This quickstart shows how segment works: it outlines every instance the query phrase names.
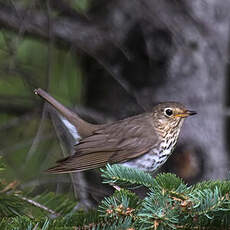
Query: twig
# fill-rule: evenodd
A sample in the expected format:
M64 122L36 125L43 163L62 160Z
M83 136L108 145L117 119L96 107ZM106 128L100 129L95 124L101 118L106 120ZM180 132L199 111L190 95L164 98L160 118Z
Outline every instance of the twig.
M26 160L26 164L28 162L35 152L38 146L40 137L41 137L43 131L44 121L46 120L47 116L47 112L46 110L47 104L45 104L42 112L42 115L40 123L35 137L34 136L33 142L30 149L29 150L27 154ZM27 165L25 164L24 164L25 166Z
M61 215L60 213L57 213L53 210L47 207L46 206L39 203L35 201L25 197L21 196L17 194L14 195L25 201L35 206L36 207L37 207L44 210L57 217Z
M50 40L50 33L51 33L56 42L61 46L65 45L69 46L73 46L87 53L95 53L103 47L107 42L111 43L103 30L99 30L95 25L91 24L87 21L85 17L80 18L80 15L77 20L73 18L68 18L64 17L60 20L56 17L52 18L52 26L48 32L48 21L46 15L41 11L35 10L27 11L23 8L19 8L15 9L4 3L0 2L0 25L5 28L18 32L20 29L23 30L25 35L35 36L45 40Z
M39 224L38 222L34 227L33 230L36 230Z
M109 184L115 189L115 190L120 191L121 189L122 188L112 183Z

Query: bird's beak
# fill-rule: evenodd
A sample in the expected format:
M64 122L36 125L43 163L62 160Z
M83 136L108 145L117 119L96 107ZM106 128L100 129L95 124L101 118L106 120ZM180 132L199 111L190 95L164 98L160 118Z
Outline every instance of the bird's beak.
M185 118L189 116L197 114L197 112L188 110L185 111L180 113L175 114L176 117L180 117Z

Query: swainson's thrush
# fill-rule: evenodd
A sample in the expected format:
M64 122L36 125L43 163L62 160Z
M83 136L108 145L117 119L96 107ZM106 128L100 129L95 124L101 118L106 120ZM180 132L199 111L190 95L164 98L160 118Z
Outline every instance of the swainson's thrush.
M126 166L137 168L147 171L154 171L164 164L171 154L176 143L182 125L186 117L196 114L196 112L188 110L182 104L175 102L171 102L161 103L154 107L152 112L142 114L134 116L115 122L109 124L97 125L91 124L83 120L77 115L62 105L46 92L41 89L33 91L52 105L75 126L81 138L80 142L75 147L75 154L57 162L57 166L48 169L47 172L52 173L60 173L79 172L104 166L107 163L120 163Z

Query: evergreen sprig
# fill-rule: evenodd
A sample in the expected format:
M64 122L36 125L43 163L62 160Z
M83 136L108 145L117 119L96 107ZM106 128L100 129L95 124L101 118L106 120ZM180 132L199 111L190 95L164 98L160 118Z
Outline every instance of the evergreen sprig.
M141 201L138 196L134 193L124 189L117 191L110 197L105 198L101 203L98 210L101 214L100 216L104 217L106 220L111 219L117 220L118 219L124 219L127 217L131 217L131 218L136 216L138 208L141 202Z
M225 229L230 228L230 200L229 196L230 184L228 180L218 181L205 181L192 186L186 185L181 179L174 175L169 173L159 174L154 178L148 173L135 169L127 168L121 165L107 165L106 169L102 169L102 176L105 182L116 186L117 190L111 196L104 198L97 210L87 212L83 211L79 211L73 212L76 203L65 195L57 195L53 193L44 193L32 198L29 194L23 200L23 191L15 193L13 183L2 185L0 195L0 211L1 215L0 224L0 229L26 229L49 230L53 229L62 230L68 230L73 229L84 230L88 229L93 230L128 230L151 229L157 230L164 229ZM136 185L145 187L148 191L143 200L128 188ZM50 215L53 212L58 215ZM9 213L6 207L10 210Z
M121 165L108 165L102 174L105 183L111 183L126 187L127 185L136 184L142 185L149 189L150 192L147 195L139 204L136 210L136 216L133 217L135 227L138 229L188 229L204 227L207 228L230 226L228 217L230 217L230 202L229 197L230 185L230 181L206 181L193 186L188 186L179 178L172 174L168 173L159 174L155 179L149 174L136 169L128 169ZM110 205L114 205L112 201L113 197L110 197ZM106 206L109 206L108 201Z
M12 216L21 215L25 214L25 209L27 205L25 202L13 194L10 194L0 193L0 218L3 217L8 217Z
M115 184L122 186L138 185L142 185L149 188L149 187L153 187L155 186L155 182L150 174L146 173L143 171L136 169L125 167L121 165L117 164L113 165L112 166L108 164L105 169L101 169L102 174L102 178L104 178L104 183Z

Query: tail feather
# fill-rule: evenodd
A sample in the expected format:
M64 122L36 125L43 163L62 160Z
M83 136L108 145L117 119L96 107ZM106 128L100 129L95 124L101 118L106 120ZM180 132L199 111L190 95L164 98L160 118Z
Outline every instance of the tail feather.
M67 159L71 158L70 157L66 157L61 159L60 159L55 162L58 164L64 163Z
M78 135L82 137L91 135L98 127L97 125L91 124L87 122L80 118L77 114L73 112L69 109L63 105L54 98L49 94L43 90L39 88L34 90L34 93L40 96L41 97L50 104L66 118L72 125L76 127L78 131Z

